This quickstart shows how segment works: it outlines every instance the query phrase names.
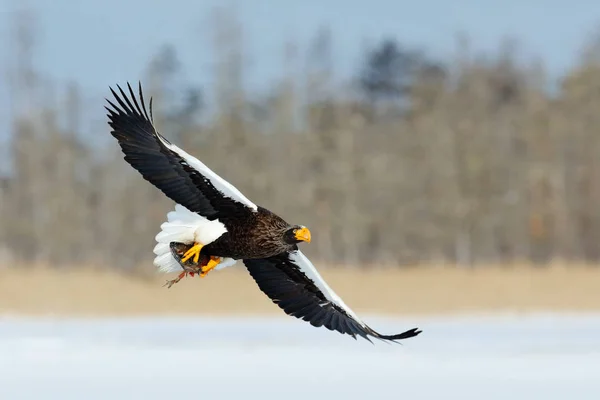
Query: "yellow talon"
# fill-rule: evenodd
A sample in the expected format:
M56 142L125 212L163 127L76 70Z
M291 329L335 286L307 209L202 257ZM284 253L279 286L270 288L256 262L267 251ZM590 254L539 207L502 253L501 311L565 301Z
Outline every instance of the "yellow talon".
M207 264L207 265L202 267L200 277L204 277L209 272L215 268L221 262L221 258L219 257L211 256L211 258Z
M204 245L198 244L200 243L195 243L194 246L189 249L184 255L181 259L181 262L185 262L189 260L193 255L194 258L194 263L198 264L200 252L203 246Z

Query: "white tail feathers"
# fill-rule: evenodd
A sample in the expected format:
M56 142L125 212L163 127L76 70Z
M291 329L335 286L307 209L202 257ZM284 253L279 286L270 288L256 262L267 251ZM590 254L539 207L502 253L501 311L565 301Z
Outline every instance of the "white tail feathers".
M217 220L210 221L196 213L190 211L181 205L177 204L174 211L167 213L167 221L161 225L161 231L156 235L155 239L157 243L153 251L156 256L154 260L154 265L162 272L172 272L181 271L181 267L172 255L170 247L170 242L178 242L191 244L195 242L204 245L211 243L227 231L224 225ZM221 269L233 265L236 261L227 257L220 263L216 269Z
M179 271L182 269L178 262L173 256L170 249L169 244L162 243L158 243L154 249L154 253L157 255L154 260L154 265L158 268L160 272L174 272Z

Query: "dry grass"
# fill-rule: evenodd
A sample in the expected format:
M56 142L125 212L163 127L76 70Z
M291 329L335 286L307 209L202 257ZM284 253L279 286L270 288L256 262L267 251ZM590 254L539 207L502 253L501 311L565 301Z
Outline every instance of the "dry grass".
M393 314L419 314L515 310L519 311L562 310L588 311L600 310L600 268L578 266L541 268L521 267L492 267L473 270L454 268L424 268L371 270L337 269L322 269L323 276L354 311ZM72 271L56 270L44 268L16 269L0 269L0 313L75 315L217 314L280 314L279 309L259 291L246 271L242 268L211 272L205 279L187 278L169 289L162 287L165 276L159 275L146 279L120 275L114 272L88 269Z

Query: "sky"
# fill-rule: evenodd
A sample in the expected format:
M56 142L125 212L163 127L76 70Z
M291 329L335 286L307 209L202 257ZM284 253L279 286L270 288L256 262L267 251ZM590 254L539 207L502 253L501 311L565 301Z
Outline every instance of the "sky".
M9 36L11 12L24 4L35 10L39 31L35 62L37 68L61 84L73 80L80 84L88 101L84 106L99 110L93 116L103 117L102 102L109 85L141 79L144 68L161 44L174 44L184 69L182 79L205 87L209 87L212 69L210 29L210 11L218 4L234 6L244 29L244 46L252 57L249 61L248 82L250 87L260 87L282 72L282 51L285 41L292 39L303 49L320 26L328 25L333 35L336 73L345 76L356 70L357 60L365 40L375 40L385 37L395 37L407 45L421 47L434 57L450 56L456 49L456 34L461 31L469 35L472 48L480 50L496 50L504 37L517 38L522 55L542 58L552 74L558 75L575 62L584 44L600 26L600 6L596 0L567 1L563 0L422 0L418 1L384 0L300 0L246 0L228 1L171 0L163 2L107 0L102 1L76 0L0 0L0 80L0 144L7 125L8 101L6 65L11 55Z

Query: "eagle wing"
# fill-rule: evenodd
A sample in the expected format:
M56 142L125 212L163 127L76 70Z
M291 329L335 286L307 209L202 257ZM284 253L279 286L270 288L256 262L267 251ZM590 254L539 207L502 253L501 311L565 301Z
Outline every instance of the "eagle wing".
M110 89L118 105L107 99L111 108L107 107L111 135L118 140L126 161L138 171L148 181L158 188L170 199L192 211L201 215L209 220L219 219L223 223L247 213L256 212L257 206L232 185L216 174L203 163L171 143L157 132L153 124L152 111L152 99L150 99L150 114L148 114L144 101L141 84L139 86L139 103L130 85L127 84L131 100L118 85L120 96L111 88Z
M243 261L250 274L261 290L265 294L287 314L308 322L315 327L325 326L327 329L350 335L356 339L357 335L370 341L369 336L383 340L395 341L412 337L422 332L415 328L399 334L391 335L383 335L375 331L359 319L357 315L345 304L325 282L309 259L299 249L291 252L285 252L270 258L258 259L244 259Z

